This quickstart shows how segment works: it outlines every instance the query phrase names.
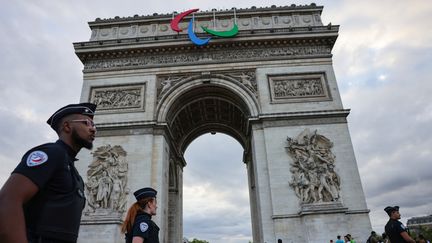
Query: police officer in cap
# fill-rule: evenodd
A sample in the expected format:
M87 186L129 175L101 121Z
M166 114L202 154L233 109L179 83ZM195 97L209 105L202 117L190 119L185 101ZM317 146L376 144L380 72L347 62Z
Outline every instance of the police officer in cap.
M84 183L74 165L76 155L82 147L92 149L94 137L95 139L96 129L92 119L97 105L89 103L69 104L55 112L46 122L55 130L60 138L54 143L48 143L33 148L23 155L21 161L3 186L0 192L0 243L21 243L25 242L34 243L63 243L76 242L78 234L82 210L85 206Z
M399 212L399 206L388 206L383 210L389 215L390 219L385 226L385 232L389 238L392 243L404 243L406 242L411 243L415 243L415 240L412 239L407 232L407 231L406 227L398 220L402 217L401 216Z
M150 187L146 187L138 190L133 193L137 201L130 207L128 211L121 230L126 236L126 243L159 243L159 227L151 220L152 216L156 215L157 205L156 197L157 191Z

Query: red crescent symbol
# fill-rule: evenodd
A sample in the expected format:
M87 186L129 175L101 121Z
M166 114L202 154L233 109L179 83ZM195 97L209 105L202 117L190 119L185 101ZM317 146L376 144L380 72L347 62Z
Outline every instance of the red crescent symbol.
M175 32L179 32L183 31L178 27L179 22L186 16L194 12L196 12L200 9L191 9L179 14L175 17L172 20L170 24L172 30L177 31Z

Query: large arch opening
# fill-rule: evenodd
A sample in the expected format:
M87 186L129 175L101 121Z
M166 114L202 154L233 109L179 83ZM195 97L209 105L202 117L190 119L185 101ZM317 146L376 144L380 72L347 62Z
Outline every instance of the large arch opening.
M178 213L169 213L169 225L170 233L169 239L184 233L186 237L203 237L212 242L243 242L251 240L252 226L254 199L252 186L248 186L253 177L248 165L250 154L250 127L249 120L251 116L250 104L253 99L247 89L239 83L235 83L229 80L212 79L189 81L176 89L162 98L165 106L159 109L166 111L162 116L167 124L172 149L170 155L170 165L169 211ZM194 154L187 154L192 157L185 157L186 149L190 147L192 151L196 148L217 139L222 139L219 145L205 146ZM193 213L193 208L205 209L208 205L215 205L207 210L210 215L221 215L219 220L210 217L206 220L199 212ZM194 232L192 226L197 223L209 225L207 232ZM220 175L211 180L212 176L201 176L210 173L216 173L212 167L219 163L224 169L218 172ZM211 233L217 228L227 228L225 235L215 235ZM240 154L238 158L232 156L228 159L223 155L236 152ZM194 173L204 180L197 184L192 177ZM224 151L226 144L235 144L229 149L238 148L233 151ZM233 209L242 216L229 215L229 211ZM202 193L207 192L206 196L196 198L194 193ZM175 98L172 103L169 102L170 96ZM234 209L242 204L238 211ZM191 168L188 172L189 164L191 162ZM197 145L191 145L196 140ZM205 157L199 159L199 154ZM191 178L183 179L185 175ZM229 175L237 172L236 176ZM175 224L182 225L178 228ZM248 212L246 218L244 212ZM234 220L228 220L231 216ZM245 100L246 96L250 100Z
M247 175L246 166L241 162L243 148L237 140L222 133L213 134L207 133L200 136L190 143L185 152L185 159L188 165L184 168L183 175L183 222L184 226L183 231L183 236L190 240L195 238L208 241L214 243L227 243L248 242L252 241L252 232Z

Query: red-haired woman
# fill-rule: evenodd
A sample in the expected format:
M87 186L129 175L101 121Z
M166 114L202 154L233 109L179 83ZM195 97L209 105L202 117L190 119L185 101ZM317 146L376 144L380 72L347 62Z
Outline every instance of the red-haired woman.
M121 230L126 236L126 243L159 243L158 232L159 234L159 228L151 219L152 215L156 215L157 204L156 197L157 191L152 188L147 187L138 190L133 194L137 200L129 209Z

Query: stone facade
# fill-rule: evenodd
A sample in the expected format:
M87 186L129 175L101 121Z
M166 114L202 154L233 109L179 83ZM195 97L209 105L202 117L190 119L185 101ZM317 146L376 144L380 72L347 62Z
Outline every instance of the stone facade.
M365 241L371 229L370 221L346 120L349 111L343 108L332 66L331 51L338 35L338 26L324 26L320 19L322 7L313 5L241 9L236 10L236 20L232 16L233 10L200 12L195 14L197 22L220 30L231 27L234 20L238 23L240 31L236 37L228 39L214 39L208 45L199 47L188 41L186 33L175 34L168 26L173 14L108 19L91 22L92 36L88 42L74 43L76 53L84 65L84 79L81 100L94 102L100 105L95 118L98 130L94 153L80 152L79 170L86 178L88 203L80 230L79 242L102 242L97 232L103 233L104 242L124 242L119 230L126 208L134 202L132 191L143 186L151 186L158 190L158 210L156 220L161 229L160 242L175 243L182 241L182 172L185 165L183 154L188 144L202 134L215 131L226 133L237 139L244 149L243 161L247 165L253 236L253 242L325 242L339 234L350 233L359 241ZM179 25L185 29L185 22Z

